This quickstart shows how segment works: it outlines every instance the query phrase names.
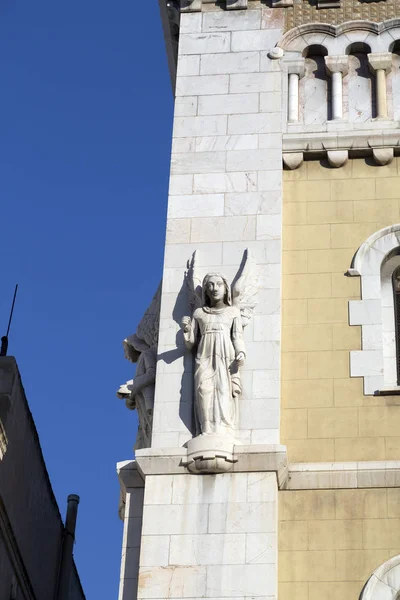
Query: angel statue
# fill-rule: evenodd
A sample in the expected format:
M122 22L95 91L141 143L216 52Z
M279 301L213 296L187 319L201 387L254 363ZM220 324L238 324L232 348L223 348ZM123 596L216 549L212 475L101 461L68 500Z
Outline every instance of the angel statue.
M185 278L191 296L190 303L193 309L193 317L184 316L182 320L183 333L186 346L190 349L196 347L194 378L194 410L197 429L197 433L203 436L207 435L228 436L233 438L238 408L237 404L242 392L240 368L245 363L246 351L243 336L243 329L250 320L257 302L256 297L258 289L256 267L251 258L250 252L246 249L241 267L231 287L226 277L220 273L209 272L200 283L196 267L196 251L189 263Z
M156 370L159 323L161 292L161 284L160 284L150 306L143 317L135 333L124 340L123 345L126 358L131 362L137 364L135 377L124 384L117 390L117 397L125 400L127 408L131 410L138 410L139 427L135 445L135 450L151 446Z

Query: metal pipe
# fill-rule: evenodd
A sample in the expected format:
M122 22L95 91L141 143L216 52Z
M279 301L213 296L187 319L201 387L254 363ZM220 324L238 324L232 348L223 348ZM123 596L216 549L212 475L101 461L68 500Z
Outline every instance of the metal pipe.
M67 503L67 510L63 538L62 553L59 579L57 600L69 600L69 589L73 563L73 547L75 539L76 522L77 520L78 506L80 499L78 495L72 494L68 496Z

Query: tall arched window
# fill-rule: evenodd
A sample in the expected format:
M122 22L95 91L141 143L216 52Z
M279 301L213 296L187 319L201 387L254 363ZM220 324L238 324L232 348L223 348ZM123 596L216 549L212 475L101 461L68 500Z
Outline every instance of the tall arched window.
M374 90L375 80L369 68L367 54L371 52L370 45L360 42L352 43L345 52L349 55L349 69L348 74L344 79L344 89L345 105L347 99L348 107L349 122L364 122L374 117L376 112L374 99L375 95Z
M300 106L303 107L303 119L305 124L310 125L325 123L330 117L328 109L328 79L325 66L324 58L328 53L326 48L321 45L314 44L309 46L302 52L305 59L305 75L300 84Z
M396 364L397 370L397 385L400 385L400 265L394 271L392 276L393 294L394 313L395 331Z

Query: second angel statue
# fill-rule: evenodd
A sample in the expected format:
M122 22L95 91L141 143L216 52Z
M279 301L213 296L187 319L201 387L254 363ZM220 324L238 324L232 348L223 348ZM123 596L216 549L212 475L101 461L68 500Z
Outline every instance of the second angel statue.
M243 329L250 319L256 303L257 285L256 271L248 250L246 250L240 270L231 289L226 277L220 273L210 272L204 278L201 285L196 272L196 252L193 256L186 274L186 279L191 295L191 304L194 310L192 317L183 317L182 322L184 340L188 348L196 348L194 378L194 409L197 433L202 436L213 435L233 438L238 412L238 401L242 392L240 368L245 363L246 351L243 336Z

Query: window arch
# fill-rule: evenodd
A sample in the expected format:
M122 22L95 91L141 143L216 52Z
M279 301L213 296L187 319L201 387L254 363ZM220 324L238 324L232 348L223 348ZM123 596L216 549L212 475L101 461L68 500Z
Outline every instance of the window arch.
M400 587L400 555L397 555L379 566L372 574L366 583L360 595L360 600L394 600L399 597Z
M387 394L400 393L400 336L396 334L396 321L400 335L400 299L395 296L393 284L395 275L400 274L400 223L378 231L368 238L357 251L347 275L361 277L362 301L349 301L349 325L362 325L362 350L350 352L350 376L364 378L364 394L369 395L379 393L383 395Z

